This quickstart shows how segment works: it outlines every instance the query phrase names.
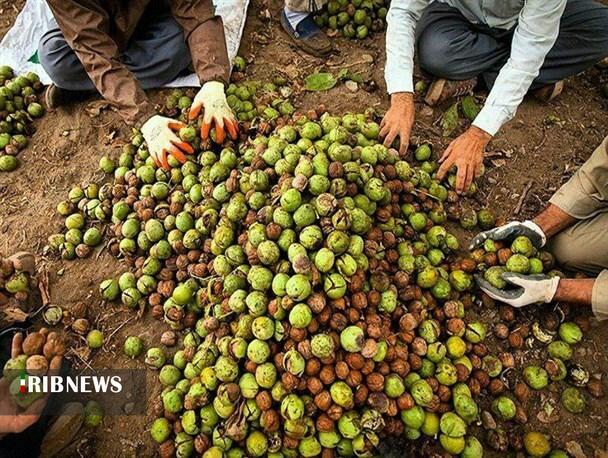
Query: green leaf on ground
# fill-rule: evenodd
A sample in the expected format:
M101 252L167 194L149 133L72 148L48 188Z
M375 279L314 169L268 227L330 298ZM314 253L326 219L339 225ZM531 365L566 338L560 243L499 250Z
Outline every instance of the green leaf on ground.
M459 120L458 107L459 103L457 102L448 108L444 114L442 119L441 124L443 131L443 136L446 137L450 136L456 129L458 126Z
M337 83L337 79L330 73L317 73L309 75L305 78L304 83L305 89L311 91L326 91L334 87Z

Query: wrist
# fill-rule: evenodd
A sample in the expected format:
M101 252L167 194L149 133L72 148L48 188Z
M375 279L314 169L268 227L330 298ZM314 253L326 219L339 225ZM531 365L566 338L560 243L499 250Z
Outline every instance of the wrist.
M474 125L471 125L467 132L469 134L482 141L487 145L492 138L492 135L480 128Z
M398 92L391 94L391 105L394 105L413 104L414 99L413 94L412 92Z
M535 217L532 221L541 228L541 229L548 238L565 229L574 223L576 219L572 217L558 207L551 203L545 210Z

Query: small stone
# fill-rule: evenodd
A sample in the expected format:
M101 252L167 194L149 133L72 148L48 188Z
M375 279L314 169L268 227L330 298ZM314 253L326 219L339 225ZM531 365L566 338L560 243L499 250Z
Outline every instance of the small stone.
M349 80L345 82L345 85L348 90L352 92L356 92L358 89L358 85L356 82Z
M123 411L128 415L130 414L134 411L134 407L136 405L132 402L127 402L123 407Z

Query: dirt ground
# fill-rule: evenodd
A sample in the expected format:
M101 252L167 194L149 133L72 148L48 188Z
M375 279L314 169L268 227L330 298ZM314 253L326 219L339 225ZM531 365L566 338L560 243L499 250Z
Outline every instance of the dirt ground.
M503 128L489 146L486 162L487 172L479 184L480 191L473 205L493 207L498 214L512 218L531 217L542 207L549 197L591 153L608 133L608 99L602 97L600 87L608 78L608 73L593 69L568 81L563 95L547 105L527 99L520 108L516 119ZM89 102L46 114L37 124L37 131L29 147L20 154L22 166L13 173L0 175L0 254L8 255L17 250L32 250L41 255L48 236L60 230L62 222L54 210L72 186L102 179L97 167L100 156L117 156L122 139L128 138L129 130L115 113L106 109L93 117L84 109ZM368 92L360 88L354 93L341 83L326 93L304 93L296 98L298 110L316 108L321 101L333 113L357 111L370 106L381 112L388 107L383 77L384 55L384 36L377 36L358 43L336 38L337 54L326 60L313 58L298 51L290 43L278 24L279 1L254 0L250 8L240 53L251 62L246 71L246 78L263 79L279 73L286 76L297 92L304 77L319 68L336 73L343 68L359 73L374 91ZM127 268L105 250L87 259L70 262L41 257L41 262L49 269L52 302L68 309L82 303L86 305L90 319L111 338L89 361L95 367L143 367L143 360L128 361L120 350L127 335L140 335L149 347L157 341L165 326L145 314L141 317L132 312L101 302L96 289L102 280ZM155 453L147 432L152 416L142 417L108 417L99 431L84 433L65 455L84 456L149 456ZM608 447L607 401L594 399L585 415L574 416L560 410L557 423L540 423L533 407L528 411L530 422L523 427L551 433L557 446L570 441L578 442L588 456L598 455ZM577 351L577 360L593 373L605 375L608 368L608 327L594 324ZM431 141L437 154L465 127L465 122L451 138L442 138L437 122L446 106L433 110L418 104L419 112L412 141ZM0 35L5 34L24 1L0 1ZM405 454L405 445L396 443L392 448L399 456ZM489 323L495 318L495 310L483 313ZM156 91L152 96L158 101L164 92ZM539 407L541 400L537 395L535 407ZM152 387L155 374L149 374Z

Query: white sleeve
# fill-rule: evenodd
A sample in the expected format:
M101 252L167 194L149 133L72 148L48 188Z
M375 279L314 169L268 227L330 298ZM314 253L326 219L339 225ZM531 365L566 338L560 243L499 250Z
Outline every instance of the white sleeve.
M568 0L527 0L518 18L518 24L513 35L510 58L500 71L492 89L483 108L478 115L473 124L493 136L500 128L504 124L513 118L519 106L534 80L538 75L547 54L553 46L558 36L561 17Z
M413 92L413 64L415 44L415 31L416 25L425 7L429 4L429 0L392 0L387 15L386 50L385 78L388 94L399 92Z

